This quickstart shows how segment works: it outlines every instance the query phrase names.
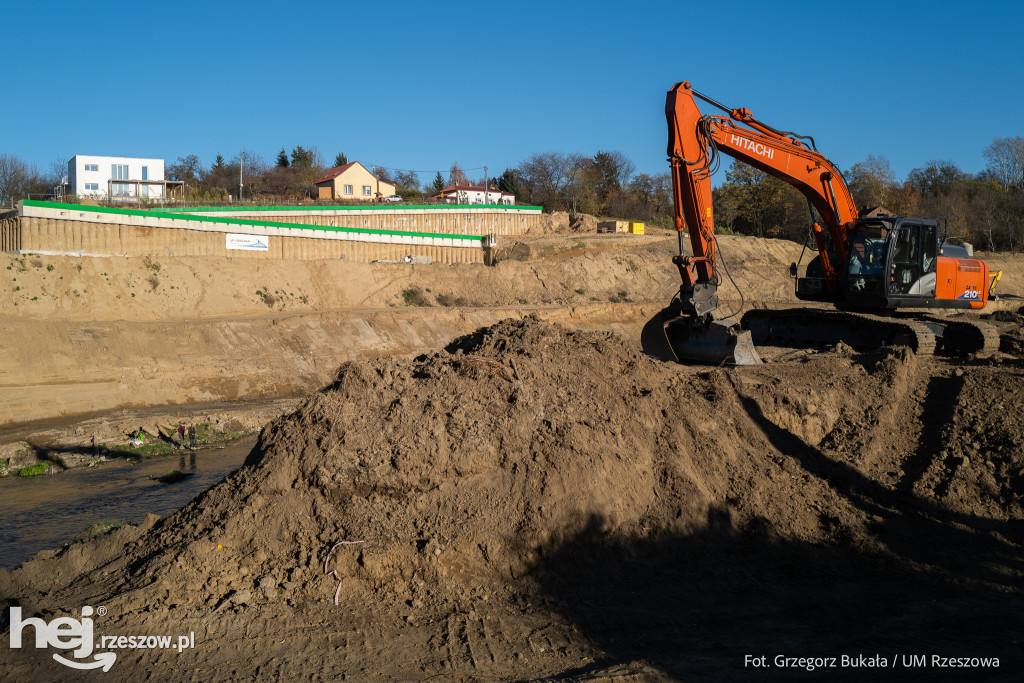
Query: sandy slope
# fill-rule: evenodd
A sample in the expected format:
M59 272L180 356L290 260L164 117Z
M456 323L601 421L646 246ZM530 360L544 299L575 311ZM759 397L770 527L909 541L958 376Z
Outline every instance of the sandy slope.
M433 349L477 327L539 307L563 323L594 315L607 317L606 305L616 301L623 325L632 325L652 306L664 306L678 286L678 274L670 261L674 246L672 239L619 240L613 236L589 238L582 249L577 238L553 237L529 242L547 258L537 261L504 260L494 267L466 264L450 265L359 264L341 261L292 261L260 262L206 258L99 259L37 256L1 257L0 318L7 334L0 336L0 425L119 408L303 394L322 385L342 361L388 353L416 353ZM786 268L800 250L786 242L721 238L734 274L749 301L784 302L792 299ZM430 308L409 307L403 294L416 286ZM735 291L726 285L722 296L728 307L739 303Z

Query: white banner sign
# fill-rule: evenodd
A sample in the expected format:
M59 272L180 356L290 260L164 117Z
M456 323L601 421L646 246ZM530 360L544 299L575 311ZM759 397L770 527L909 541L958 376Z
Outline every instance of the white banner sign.
M226 234L226 249L245 250L268 251L268 237L255 235L233 234Z

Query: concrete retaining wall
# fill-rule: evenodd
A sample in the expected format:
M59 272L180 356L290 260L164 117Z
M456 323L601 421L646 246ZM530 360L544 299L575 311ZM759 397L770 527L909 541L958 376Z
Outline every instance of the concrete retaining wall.
M19 218L17 212L11 211L10 212L0 213L0 252L8 252L19 251L21 248L21 234Z
M231 217L319 226L348 227L368 229L442 233L451 235L502 236L517 236L538 228L542 217L541 207L502 207L497 205L484 208L470 205L432 206L405 205L400 208L385 208L377 204L377 208L350 206L322 207L198 207L190 209L173 209L168 212L211 217Z
M493 241L490 237L448 235L437 233L327 226L319 227L267 221L256 221L238 217L209 217L26 201L19 205L18 216L0 223L6 251L99 256L158 254L166 256L229 256L234 258L323 259L343 258L360 261L399 260L407 256L426 257L440 263L488 262ZM228 249L226 243L228 233L266 237L267 251Z

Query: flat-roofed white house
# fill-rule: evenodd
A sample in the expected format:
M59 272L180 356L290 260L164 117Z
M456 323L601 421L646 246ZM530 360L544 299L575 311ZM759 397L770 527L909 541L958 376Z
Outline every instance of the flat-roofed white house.
M167 196L168 190L183 187L180 181L165 181L163 159L81 155L75 155L68 163L68 183L70 194L82 197L99 197L132 201L148 198L161 198Z
M454 185L445 188L437 195L432 198L441 199L450 204L502 204L515 205L515 198L513 194L493 188L486 188L482 186L462 185Z

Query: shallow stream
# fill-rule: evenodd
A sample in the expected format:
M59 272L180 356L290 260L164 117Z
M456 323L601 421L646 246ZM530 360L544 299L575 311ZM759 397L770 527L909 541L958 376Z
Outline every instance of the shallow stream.
M224 447L155 458L139 462L117 459L91 467L76 468L53 476L27 478L11 477L0 479L0 567L12 569L42 550L59 547L96 522L114 520L138 523L149 513L166 516L178 510L199 494L239 467L255 444L255 435ZM164 484L155 479L174 470L193 474L177 483Z

